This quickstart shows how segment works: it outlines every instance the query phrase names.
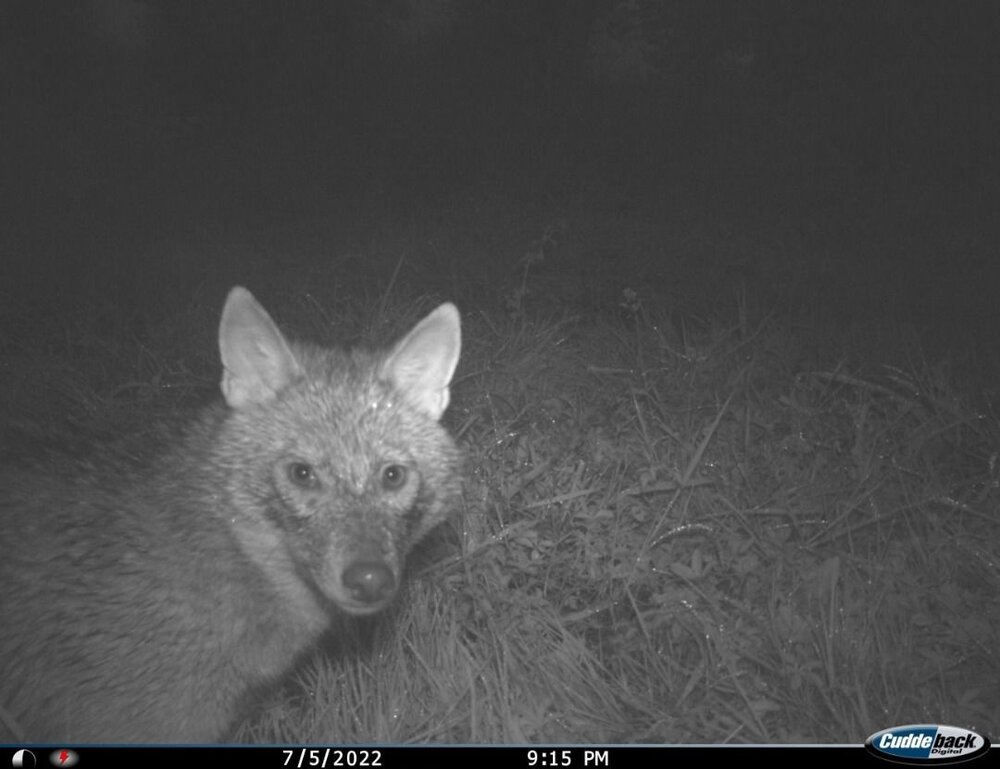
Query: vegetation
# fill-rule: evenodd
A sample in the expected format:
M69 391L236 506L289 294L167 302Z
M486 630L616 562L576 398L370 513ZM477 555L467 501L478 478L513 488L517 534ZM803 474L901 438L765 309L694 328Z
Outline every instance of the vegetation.
M203 284L191 287L175 265L140 275L94 273L92 286L53 282L46 312L28 294L4 296L4 410L6 451L25 451L24 435L75 442L139 433L214 396L219 376L213 337L223 294L240 270L288 331L324 342L391 339L440 298L456 299L463 311L465 346L448 420L468 452L466 506L414 561L408 591L387 616L350 625L297 671L239 731L240 740L370 742L859 742L879 727L910 722L956 723L995 736L1000 702L995 644L1000 628L998 423L986 390L929 359L910 357L906 365L872 364L891 336L904 359L904 326L862 336L760 310L759 285L673 308L635 272L646 260L586 271L559 270L574 259L572 220L547 222L506 272L489 260L445 271L419 268L384 242L373 245L373 258L283 263L267 252L202 271ZM163 292L124 288L156 281Z
M296 13L288 5L91 0L63 12L23 0L0 7L4 179L0 190L0 459L55 441L86 454L94 441L143 435L218 395L217 321L228 288L245 284L288 332L324 343L387 342L444 299L462 310L464 347L447 419L468 453L465 506L413 563L408 591L387 615L342 629L240 727L239 739L274 742L851 742L904 723L953 723L1000 741L1000 344L1000 292L995 9L939 3L666 3L654 0L315 3Z

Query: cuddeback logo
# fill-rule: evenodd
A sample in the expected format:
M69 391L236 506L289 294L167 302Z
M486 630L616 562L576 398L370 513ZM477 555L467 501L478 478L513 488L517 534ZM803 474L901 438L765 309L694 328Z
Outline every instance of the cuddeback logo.
M987 752L991 746L989 740L969 730L950 726L932 725L905 725L877 732L866 740L865 747L875 755L887 760L911 764L928 763L946 764L973 759Z

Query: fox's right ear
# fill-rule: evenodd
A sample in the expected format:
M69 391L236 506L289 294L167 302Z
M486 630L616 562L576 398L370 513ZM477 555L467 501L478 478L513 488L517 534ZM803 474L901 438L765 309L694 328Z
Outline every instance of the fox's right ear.
M461 342L460 316L456 307L449 302L441 305L422 320L396 345L383 364L382 373L412 404L435 420L439 420L449 404L450 398L450 384L460 356Z
M231 408L264 403L274 398L282 389L301 375L301 369L284 337L269 315L247 289L237 286L230 291L223 310L219 331L219 343L223 372L221 387L225 400Z

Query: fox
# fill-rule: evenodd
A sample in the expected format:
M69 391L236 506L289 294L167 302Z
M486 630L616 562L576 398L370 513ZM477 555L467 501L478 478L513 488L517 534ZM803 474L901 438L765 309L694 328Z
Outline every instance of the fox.
M390 348L329 348L287 338L249 291L237 285L227 295L218 329L222 393L146 459L103 448L86 457L4 467L0 476L0 736L21 741L57 743L211 743L229 739L263 688L277 685L337 622L384 610L399 592L407 555L419 541L460 506L462 453L442 422L461 348L460 313L452 303L441 304Z

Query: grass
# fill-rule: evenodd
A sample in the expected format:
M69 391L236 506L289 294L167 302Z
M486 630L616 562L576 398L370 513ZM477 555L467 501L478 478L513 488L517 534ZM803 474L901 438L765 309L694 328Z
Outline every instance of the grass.
M345 655L319 657L301 673L299 698L284 699L241 735L256 740L379 742L858 742L887 723L952 722L995 735L1000 702L995 638L1000 617L994 517L1000 492L996 421L977 414L931 372L862 378L841 369L790 372L778 351L786 344L769 324L708 327L675 346L663 336L660 322L637 308L628 316L598 323L475 320L452 419L470 454L466 508L446 537L443 557L418 571L403 602Z
M752 286L695 314L649 289L608 290L615 266L595 267L597 287L546 270L570 244L561 220L543 227L505 282L457 277L450 286L411 272L407 257L387 258L376 289L353 272L285 270L273 283L255 271L237 282L238 260L192 289L181 277L137 303L116 302L98 277L90 289L47 295L63 309L55 314L8 288L2 306L4 368L0 407L8 451L19 451L34 438L80 442L143 430L153 417L173 417L215 395L219 373L212 344L225 284L246 281L286 330L322 341L391 340L439 299L459 299L465 344L448 421L469 455L464 509L416 555L406 593L384 617L350 625L309 658L236 734L241 742L859 743L878 728L907 723L946 723L1000 737L1000 535L1000 422L974 388L932 360L912 356L904 366L855 363L816 346L832 327L804 326L755 308L764 303Z

